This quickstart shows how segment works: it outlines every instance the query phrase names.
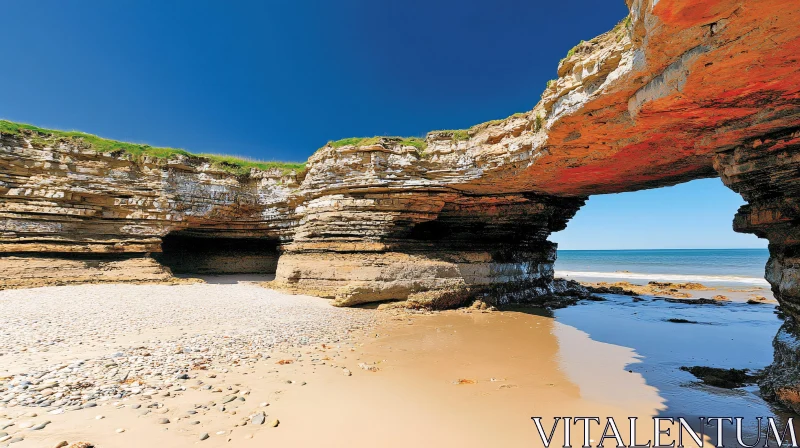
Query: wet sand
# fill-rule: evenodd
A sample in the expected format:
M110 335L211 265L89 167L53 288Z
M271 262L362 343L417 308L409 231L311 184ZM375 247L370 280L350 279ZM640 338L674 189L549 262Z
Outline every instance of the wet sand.
M0 328L13 342L1 345L0 422L19 448L56 446L60 442L89 441L100 447L179 446L433 446L542 446L531 418L540 415L548 428L554 416L612 416L624 423L629 415L647 419L664 409L664 401L640 374L626 368L639 360L631 349L593 340L577 329L531 311L476 312L452 311L431 314L332 308L325 299L287 295L242 282L170 286L142 285L92 285L0 291ZM79 379L91 383L90 393L65 390L79 403L95 403L94 407L76 410L73 405L56 402L34 407L20 404L29 394L36 403L44 380L60 377L56 390ZM121 381L122 369L136 371L136 383ZM30 389L9 388L23 378L31 381ZM24 429L24 425L52 422L40 430ZM79 357L84 364L61 367ZM572 439L579 446L577 430Z

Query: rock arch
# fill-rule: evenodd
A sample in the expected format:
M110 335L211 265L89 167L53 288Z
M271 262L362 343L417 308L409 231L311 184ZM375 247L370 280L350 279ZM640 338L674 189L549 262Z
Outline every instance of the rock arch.
M127 263L72 276L68 281L160 280L169 275L151 256L162 250L161 239L172 232L190 231L240 238L264 238L281 242L276 285L332 298L344 305L374 300L409 299L441 305L455 303L472 294L490 293L505 300L528 300L560 289L551 274L556 248L546 240L551 232L563 228L588 195L659 187L715 175L749 202L736 215L733 228L769 239L771 256L766 275L783 309L794 318L800 317L800 260L798 182L800 154L800 4L795 0L627 0L631 15L607 33L577 45L558 66L558 78L548 83L540 102L530 111L463 130L431 132L425 139L377 138L330 143L311 156L304 171L260 170L232 174L199 157L178 155L170 159L136 158L120 152L98 153L77 140L37 131L0 132L0 266L4 273L0 287L19 286L37 278L44 284L54 280L43 268L59 260L68 264L81 253L81 270L101 263ZM792 383L772 387L778 397L800 397ZM120 276L102 274L115 266Z

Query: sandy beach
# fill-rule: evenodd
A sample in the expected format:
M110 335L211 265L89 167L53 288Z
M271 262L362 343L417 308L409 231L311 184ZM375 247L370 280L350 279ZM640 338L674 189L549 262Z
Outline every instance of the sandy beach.
M402 310L335 308L325 299L282 294L232 277L191 285L87 285L0 291L0 418L3 446L48 447L87 441L99 447L170 446L369 446L488 446L535 446L540 442L529 417L562 415L651 416L664 407L657 391L625 366L638 361L633 350L591 340L585 333L532 311L485 312L460 310L432 313L412 313Z

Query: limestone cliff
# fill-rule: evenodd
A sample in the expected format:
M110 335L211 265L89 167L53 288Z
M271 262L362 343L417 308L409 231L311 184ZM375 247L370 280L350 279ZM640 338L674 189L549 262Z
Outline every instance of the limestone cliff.
M161 252L163 238L168 235L190 235L232 239L250 239L274 242L273 249L294 224L293 208L286 202L290 191L297 186L296 174L274 170L270 172L256 171L247 176L236 176L215 167L207 160L182 156L169 159L143 157L135 160L127 153L99 153L85 145L81 139L69 139L37 132L23 132L15 134L0 132L0 253L5 254L1 262L6 274L0 281L3 287L34 284L67 283L74 281L163 280L171 274L147 255ZM44 256L58 258L63 267L57 275L45 269L36 259ZM124 269L113 269L120 261L143 257L123 264ZM277 251L271 253L274 265L277 261ZM237 264L244 263L239 252ZM230 264L221 264L221 270Z
M456 131L436 131L421 139L378 138L332 142L313 154L303 171L259 170L231 173L203 158L180 153L166 158L133 156L122 150L99 151L80 138L34 131L2 134L0 160L0 249L16 267L41 256L151 257L178 271L276 272L276 284L336 299L341 304L412 297L430 292L475 294L492 287L552 290L553 245L546 241L551 232L563 228L588 195L662 186L737 169L738 159L723 156L736 148L751 147L755 157L768 153L750 143L793 132L800 124L800 30L795 26L800 8L796 1L629 0L630 15L608 33L578 45L558 64L558 79L548 83L540 101L530 112ZM778 288L782 302L795 300L792 231L757 231L770 240L774 251L769 278ZM797 146L790 142L782 159L765 157L765 163L783 163ZM785 212L784 226L794 228L793 216ZM5 286L14 286L16 274L4 280ZM745 195L745 200L762 200L756 195ZM522 297L507 290L502 297Z
M261 169L229 170L212 160L184 152L138 155L117 141L94 147L85 136L30 129L0 130L0 287L91 281L163 281L173 272L255 272L276 274L274 285L331 298L343 305L391 299L407 300L430 306L451 306L480 294L499 302L533 300L564 291L553 279L554 245L546 240L550 233L563 228L589 195L659 187L703 177L719 176L748 202L733 220L735 229L769 239L771 257L765 274L789 318L800 318L800 204L797 185L800 138L800 6L796 0L626 0L631 14L612 30L571 50L531 111L461 130L430 132L425 139L375 138L331 142L313 155L303 170ZM795 380L777 380L769 388L788 404L800 402ZM794 359L786 349L780 359Z

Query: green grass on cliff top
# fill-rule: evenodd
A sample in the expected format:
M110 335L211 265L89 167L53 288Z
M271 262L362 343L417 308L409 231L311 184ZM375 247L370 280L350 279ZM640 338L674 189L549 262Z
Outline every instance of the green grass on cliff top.
M427 144L424 139L416 137L384 137L376 136L374 137L354 137L328 142L328 145L334 148L338 148L349 145L356 146L365 146L379 143L382 138L400 139L400 144L408 146L412 146L422 151L426 150Z
M130 154L135 160L145 155L161 159L167 159L180 155L208 160L216 167L232 174L239 175L248 175L251 168L263 170L279 169L282 173L286 174L292 171L302 171L305 167L305 163L270 161L258 161L240 157L212 154L194 154L182 149L163 147L154 147L149 145L116 141L77 131L65 131L46 129L27 124L13 122L5 120L0 120L0 133L19 134L22 129L58 138L65 138L73 140L79 140L98 153L115 152L121 151ZM44 139L33 138L32 144L44 143Z

